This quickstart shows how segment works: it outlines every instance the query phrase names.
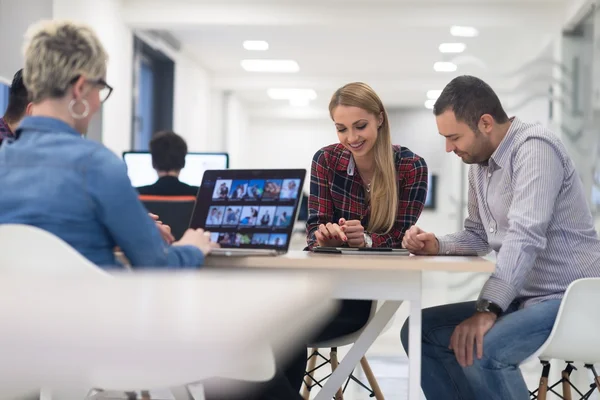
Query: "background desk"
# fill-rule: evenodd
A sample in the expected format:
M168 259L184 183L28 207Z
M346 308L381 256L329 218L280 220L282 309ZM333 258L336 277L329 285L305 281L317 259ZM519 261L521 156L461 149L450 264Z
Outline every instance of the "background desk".
M402 301L410 301L409 350L410 355L409 392L409 400L420 400L421 352L421 306L422 274L426 271L471 272L493 272L494 264L479 257L455 257L380 256L370 255L365 256L316 254L299 251L293 251L278 257L207 257L205 266L212 267L243 269L246 273L253 274L263 271L278 271L283 274L293 274L310 272L317 280L321 278L335 282L331 297L341 299L353 299L376 300L385 302L364 330L357 341L316 397L317 400L331 399L336 391L358 363L362 355L370 346L393 316Z

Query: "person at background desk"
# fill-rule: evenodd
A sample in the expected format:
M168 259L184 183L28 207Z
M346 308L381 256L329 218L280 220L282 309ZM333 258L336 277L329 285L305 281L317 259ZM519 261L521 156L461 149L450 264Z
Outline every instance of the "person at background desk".
M580 278L600 277L600 244L581 180L563 144L552 132L538 124L532 124L508 117L492 88L476 77L462 76L450 81L433 106L439 133L444 137L447 152L453 152L469 165L468 215L462 231L439 238L414 226L404 236L404 247L419 255L484 255L493 250L497 252L496 268L481 290L478 301L446 305L422 310L422 388L428 399L484 400L529 399L529 393L519 367L530 356L546 341L553 327L563 294L571 282ZM404 348L408 350L408 330L405 322L401 335Z
M179 176L181 171L185 166L187 151L187 145L184 139L175 133L166 131L155 134L149 144L153 167L156 171L159 178L154 184L136 188L141 195L172 196L196 196L199 187L189 185L179 180Z
M22 69L15 73L12 83L9 89L8 105L5 114L0 120L0 144L5 141L9 142L16 139L16 131L18 126L24 117L30 113L30 104L28 98L28 92L23 82Z
M428 169L425 160L407 148L392 145L388 115L381 100L371 87L363 83L350 83L337 90L332 96L329 106L330 115L336 127L339 143L330 145L316 152L312 161L307 229L307 250L319 246L386 247L400 247L405 231L416 223L423 209L427 193ZM356 332L366 324L371 310L372 302L361 300L344 300L338 313L328 325L312 341L320 342ZM299 390L306 366L306 348L286 373L292 385Z
M83 138L91 119L109 97L112 89L106 82L107 54L95 33L88 26L62 21L44 21L30 27L26 34L23 77L31 102L31 116L24 119L16 130L20 139L7 146L0 146L0 224L10 223L32 225L47 231L62 239L93 263L104 268L119 267L113 249L118 246L134 267L153 267L196 268L203 264L204 258L212 249L209 233L201 230L188 230L180 240L170 247L162 238L160 229L146 211L128 177L124 162L103 145Z

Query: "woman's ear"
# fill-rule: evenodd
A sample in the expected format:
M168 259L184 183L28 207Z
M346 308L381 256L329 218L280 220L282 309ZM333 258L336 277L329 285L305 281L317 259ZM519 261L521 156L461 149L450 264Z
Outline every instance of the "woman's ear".
M380 112L379 116L378 117L378 128L381 127L384 121L384 117L383 112Z
M82 98L84 94L83 89L84 91L84 85L86 84L86 80L84 76L80 76L77 80L72 86L72 91L74 99L78 100Z

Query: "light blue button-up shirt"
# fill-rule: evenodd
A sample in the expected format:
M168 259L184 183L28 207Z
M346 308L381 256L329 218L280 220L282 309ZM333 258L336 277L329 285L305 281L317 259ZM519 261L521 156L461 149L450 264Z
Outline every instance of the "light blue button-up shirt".
M50 232L64 240L96 265L107 267L118 265L113 253L114 246L119 246L134 267L199 267L203 262L203 254L198 248L190 246L169 246L163 241L155 224L138 198L138 194L131 184L123 161L101 144L86 139L66 123L55 119L42 117L29 117L23 120L18 130L19 139L12 143L4 143L0 148L0 224L13 223L32 225Z
M561 298L569 284L577 279L587 277L600 277L600 241L595 230L592 216L586 201L582 183L561 141L547 129L537 124L527 124L515 118L512 122L509 130L487 164L475 164L470 167L469 178L468 216L465 221L463 231L439 238L440 254L484 255L493 250L497 252L496 269L484 286L479 297L494 302L505 310L513 300L522 301L525 306L544 300Z

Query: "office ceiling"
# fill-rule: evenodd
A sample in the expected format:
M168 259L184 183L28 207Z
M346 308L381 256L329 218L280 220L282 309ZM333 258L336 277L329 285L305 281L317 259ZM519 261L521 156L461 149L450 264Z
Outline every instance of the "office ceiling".
M428 90L442 89L449 80L460 74L474 74L487 80L502 94L513 97L547 88L550 76L543 76L549 69L548 56L552 40L560 33L565 11L564 0L421 0L417 1L403 0L235 0L125 0L125 18L132 27L142 29L157 29L169 31L182 43L184 49L210 72L215 87L235 92L253 115L264 116L300 117L325 113L330 96L336 88L350 81L363 81L372 85L381 96L388 107L423 107ZM300 70L295 73L246 72L241 65L241 60L249 58L292 59L297 61ZM315 90L318 97L305 107L292 107L287 101L270 99L266 92L270 88L302 88ZM454 25L475 27L480 34L476 37L452 37L449 28ZM465 43L466 49L462 54L442 54L438 48L440 43ZM269 43L268 51L248 51L242 47L243 40L263 40ZM451 61L457 65L456 72L436 72L433 68L434 62Z

